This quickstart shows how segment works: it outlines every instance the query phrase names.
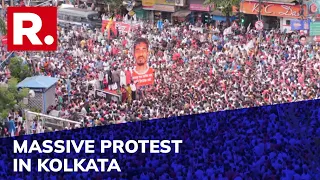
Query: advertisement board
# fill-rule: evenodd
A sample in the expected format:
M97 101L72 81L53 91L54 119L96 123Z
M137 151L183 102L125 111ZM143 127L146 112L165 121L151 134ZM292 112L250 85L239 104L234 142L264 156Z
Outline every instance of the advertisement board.
M308 7L308 14L311 15L319 15L320 13L320 1L316 0L308 0L310 1L306 2Z
M175 12L175 6L165 5L158 4L154 5L154 10L156 11L171 12Z
M170 5L174 6L175 4L175 0L156 0L156 4L161 5Z
M270 3L264 2L262 7L261 8L261 15L266 16L270 16L283 17L296 19L300 17L300 13L301 9L300 5L292 5L282 4ZM259 14L259 2L248 2L246 1L241 3L240 10L242 13L249 14ZM307 9L305 5L303 5L304 12L304 16L307 16Z
M142 0L142 6L145 8L149 8L154 6L156 2L156 0Z
M202 11L209 12L210 10L210 6L209 5L197 4L190 4L189 10L190 9L192 11Z
M290 23L291 29L292 31L303 30L309 30L310 25L310 21L308 20L291 20Z
M319 36L320 34L320 22L311 22L310 25L310 36Z

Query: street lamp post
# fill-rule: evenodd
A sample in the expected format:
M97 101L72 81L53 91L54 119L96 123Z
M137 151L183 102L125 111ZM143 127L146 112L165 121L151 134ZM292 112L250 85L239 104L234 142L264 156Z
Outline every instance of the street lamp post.
M258 18L260 22L261 19L261 10L262 0L259 0L259 11Z
M303 0L299 0L300 8L300 16L303 21L304 18L304 13L303 4Z
M262 0L259 0L259 11L258 18L260 22L262 19L261 15L261 11L262 7L261 8L262 4ZM261 36L262 30L259 30L259 35L258 39L259 37L258 44L258 51L260 50ZM259 59L260 69L261 73L260 78L262 78L263 73L262 70L263 72L262 67L260 56Z
M262 7L261 9L262 4L262 0L259 0L259 11L258 18L260 22L262 18L261 17L261 11ZM261 34L261 31L259 31L259 39L258 44L259 42L258 46L258 49L260 49Z

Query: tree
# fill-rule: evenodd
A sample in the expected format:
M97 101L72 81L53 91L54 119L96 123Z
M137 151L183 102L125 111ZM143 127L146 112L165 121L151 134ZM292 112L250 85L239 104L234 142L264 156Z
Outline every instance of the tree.
M232 15L233 11L233 6L236 6L239 10L241 0L207 0L203 3L206 5L213 4L215 5L215 9L219 9L226 17L226 19L229 26L230 24L230 16Z
M19 82L23 80L27 77L28 77L32 76L32 72L28 64L24 63L22 58L18 57L14 57L10 59L9 68L11 75L11 76L16 77Z
M116 13L115 11L121 10L120 9L123 3L123 0L104 0L104 2L106 5L110 5L109 6L110 11ZM105 7L106 11L107 13L107 10Z
M20 108L24 106L22 102L23 98L27 97L29 93L29 89L27 88L20 89L19 92L17 88L18 80L15 78L11 78L8 82L8 83L9 84L0 86L0 118L3 119L7 117L10 111L16 107L18 105Z
M6 23L4 19L0 18L0 32L2 35L6 35L7 33Z

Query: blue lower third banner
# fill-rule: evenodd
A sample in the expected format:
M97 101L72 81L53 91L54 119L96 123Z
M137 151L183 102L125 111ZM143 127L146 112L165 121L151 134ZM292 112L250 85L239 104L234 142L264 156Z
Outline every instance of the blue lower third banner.
M165 180L172 179L202 179L206 180L217 179L247 180L258 179L320 179L320 100L302 102L220 112L146 121L116 125L72 130L2 139L0 141L1 155L0 179L95 179L161 179Z

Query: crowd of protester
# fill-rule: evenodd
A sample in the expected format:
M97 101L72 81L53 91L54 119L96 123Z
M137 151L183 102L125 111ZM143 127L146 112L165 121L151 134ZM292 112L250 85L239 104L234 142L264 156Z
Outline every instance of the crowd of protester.
M59 33L60 41L59 51L55 53L42 54L42 58L37 65L39 74L62 78L57 87L57 105L52 109L59 110L63 114L73 114L77 112L84 115L86 126L93 126L101 124L117 123L192 114L258 106L320 98L320 92L320 48L319 44L300 44L298 35L292 34L281 34L278 30L265 31L258 50L257 32L253 30L238 36L224 36L222 31L216 30L205 33L194 32L187 26L169 26L160 31L147 25L140 29L123 35L110 41L99 31L94 32L85 28L69 30L63 29ZM137 87L127 76L134 66L135 61L132 55L133 42L138 37L148 38L150 47L149 66L155 68L155 85L144 87ZM101 98L96 98L91 91L95 89L119 90L122 95L122 103L108 102ZM71 79L71 99L68 101L66 80Z
M307 43L302 41L306 37L299 37L297 33L284 34L277 30L264 31L261 40L258 39L258 32L253 29L238 34L224 35L223 29L208 27L204 33L193 31L191 25L177 26L165 25L162 31L145 23L141 28L127 33L120 33L117 38L108 39L107 33L103 33L99 30L90 30L85 27L74 27L70 29L59 28L59 51L49 53L45 52L27 56L26 59L33 64L36 74L60 78L56 90L56 106L49 108L48 112L55 110L59 111L61 116L82 121L86 127L143 120L201 113L298 101L319 98L320 94L320 43ZM149 59L149 66L155 69L155 81L154 85L139 87L127 76L135 65L135 61L132 54L133 43L139 37L148 39L150 52ZM102 98L96 98L94 89L111 90L116 91L122 95L121 104L114 101L109 102ZM71 89L69 94L67 88L67 80L71 80ZM7 81L8 72L1 77ZM72 124L66 128L74 128Z
M30 54L25 58L32 63L36 74L60 78L56 88L56 105L47 109L59 111L60 116L83 122L83 127L88 127L186 115L259 106L315 99L320 98L320 43L305 43L305 37L295 33L282 33L278 30L263 31L260 41L258 33L254 28L238 34L224 35L224 30L212 27L205 28L205 32L194 31L191 26L167 25L160 31L156 27L146 24L132 32L120 33L117 38L108 39L107 34L97 30L90 30L85 27L68 29L59 28L59 51L36 53L37 59L33 59L36 54ZM312 137L320 137L319 111L304 117L309 117L310 121L304 122L302 117L295 119L292 114L274 115L266 117L269 111L264 114L260 112L256 114L226 117L216 121L211 118L203 119L179 126L172 125L168 121L165 127L155 121L153 126L145 127L163 132L168 128L171 133L185 128L185 141L191 150L183 153L191 157L180 159L177 155L170 158L177 160L175 164L168 164L165 158L154 159L149 155L144 160L127 158L132 169L142 164L141 168L148 169L147 173L122 175L124 179L133 177L137 179L222 179L230 178L247 179L318 179L320 158L316 155L319 149ZM149 66L155 68L155 84L145 87L139 87L127 76L134 66L135 62L132 54L134 41L139 37L148 39L150 52ZM8 120L1 134L5 136L24 135L25 131L22 112L9 112ZM123 96L120 103L95 97L94 89L116 91ZM34 133L45 132L48 128L42 126L41 122L35 120L30 127ZM7 67L0 71L1 82L6 82L10 76ZM71 79L71 89L69 95L66 81ZM187 131L193 126L200 132ZM70 129L82 126L69 125L65 128ZM188 166L197 158L203 156L192 166ZM169 134L163 134L163 138L167 139ZM299 108L292 111L298 114ZM153 162L147 165L142 162ZM84 179L88 179L83 175L79 174ZM2 54L7 53L2 48ZM297 126L294 121L299 121Z

